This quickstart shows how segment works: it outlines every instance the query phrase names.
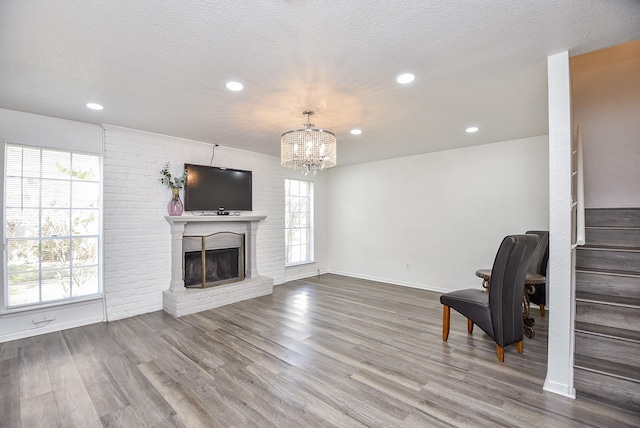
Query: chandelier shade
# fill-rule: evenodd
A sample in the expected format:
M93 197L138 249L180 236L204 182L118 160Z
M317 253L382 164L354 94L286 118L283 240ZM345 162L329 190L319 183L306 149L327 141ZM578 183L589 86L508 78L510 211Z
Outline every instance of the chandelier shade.
M326 130L313 128L314 124L310 123L309 117L315 113L312 111L306 111L302 113L307 116L307 122L303 124L304 128L288 131L282 134L281 139L281 166L297 170L301 170L305 175L311 172L314 174L318 171L328 168L336 166L337 162L336 152L337 140L335 134Z

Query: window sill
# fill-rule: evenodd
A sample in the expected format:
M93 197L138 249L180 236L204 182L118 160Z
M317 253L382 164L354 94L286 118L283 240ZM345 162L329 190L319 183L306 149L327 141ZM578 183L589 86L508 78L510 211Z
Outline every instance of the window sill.
M297 267L314 264L316 263L315 260L310 260L312 261L306 261L290 264L285 264L285 269L290 268Z

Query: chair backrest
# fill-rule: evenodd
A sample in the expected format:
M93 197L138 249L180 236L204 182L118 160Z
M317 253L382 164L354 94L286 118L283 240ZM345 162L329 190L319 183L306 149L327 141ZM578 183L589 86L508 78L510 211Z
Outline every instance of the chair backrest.
M493 338L497 344L503 347L512 343L522 340L523 336L522 317L522 300L524 291L525 279L530 260L538 241L538 236L531 234L529 235L511 235L504 238L496 255L492 271L489 287L489 304L491 313L493 329Z
M533 234L538 236L539 240L531 259L528 270L528 272L534 273L541 274L546 276L546 266L548 258L549 238L549 231L527 231L526 234Z

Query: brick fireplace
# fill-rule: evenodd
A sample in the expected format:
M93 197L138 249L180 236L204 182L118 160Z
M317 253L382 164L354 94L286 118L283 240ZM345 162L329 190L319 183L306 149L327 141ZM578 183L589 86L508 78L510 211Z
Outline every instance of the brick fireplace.
M175 316L181 316L260 296L271 294L273 290L273 279L259 276L256 265L256 235L259 222L264 220L267 216L198 216L184 215L173 217L169 216L165 217L171 228L171 276L170 287L168 291L163 292L163 310ZM226 232L234 234L243 234L245 238L244 253L244 280L208 288L186 288L184 280L185 252L185 242L195 236L208 236L222 232Z

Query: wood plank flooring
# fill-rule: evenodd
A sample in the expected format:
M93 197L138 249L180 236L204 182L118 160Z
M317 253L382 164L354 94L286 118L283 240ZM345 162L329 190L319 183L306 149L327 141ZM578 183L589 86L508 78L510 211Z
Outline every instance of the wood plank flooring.
M0 344L0 427L376 427L485 427L508 426L537 427L639 427L640 414L621 403L606 403L583 395L574 400L541 391L546 371L546 320L536 313L536 338L525 339L524 354L517 354L514 346L506 347L504 364L498 363L493 342L478 328L469 337L464 318L452 310L451 331L447 344L441 341L442 311L438 293L332 275L325 275L275 286L274 294L179 318L160 312Z

